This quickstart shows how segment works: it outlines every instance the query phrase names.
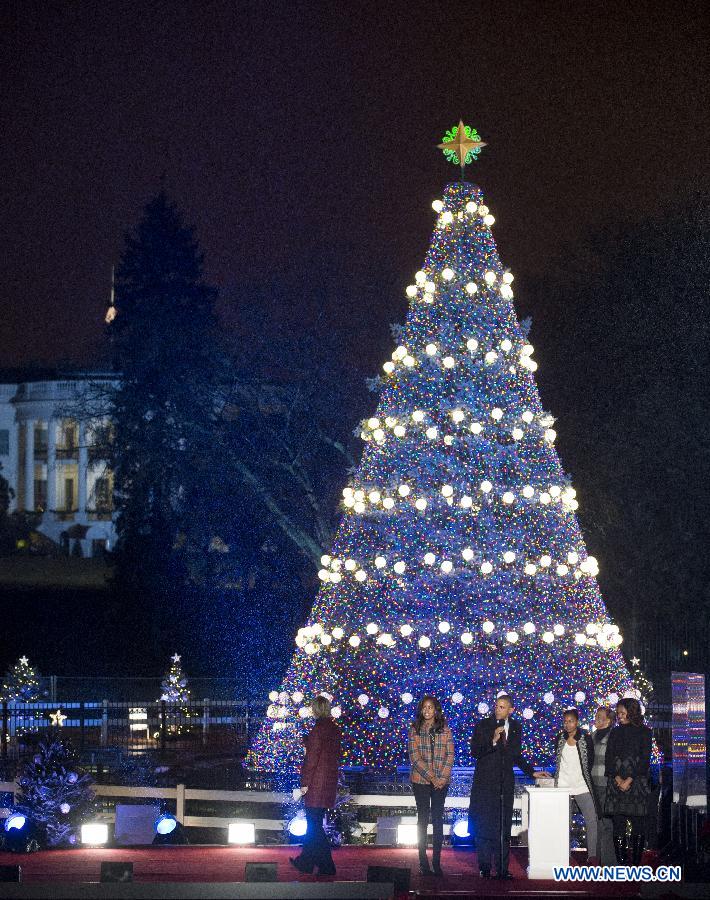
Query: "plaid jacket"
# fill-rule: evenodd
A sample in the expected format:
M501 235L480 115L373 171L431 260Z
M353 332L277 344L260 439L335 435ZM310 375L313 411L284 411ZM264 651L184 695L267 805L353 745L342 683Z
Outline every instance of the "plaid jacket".
M452 734L450 727L446 726L440 731L436 732L425 729L417 733L414 728L410 726L408 740L408 752L410 764L410 775L412 783L423 784L430 784L435 777L450 781L452 767L454 762L454 746Z

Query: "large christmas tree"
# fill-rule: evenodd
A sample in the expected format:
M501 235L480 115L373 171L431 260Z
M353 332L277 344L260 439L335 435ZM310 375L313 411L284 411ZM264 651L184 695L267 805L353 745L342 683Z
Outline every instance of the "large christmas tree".
M412 304L390 361L384 363L378 409L360 428L365 444L361 465L343 491L344 517L330 553L322 558L321 588L307 625L298 631L295 655L280 691L271 691L267 721L254 746L255 763L266 769L291 768L301 757L301 733L308 724L310 699L318 692L330 694L343 727L346 764L388 767L406 762L406 729L424 692L440 698L455 735L458 763L469 764L468 743L475 720L488 713L499 690L509 691L525 721L525 750L538 762L549 760L551 740L566 706L579 706L583 721L591 719L597 702L613 700L632 684L619 648L622 639L607 613L596 582L597 563L587 552L576 516L576 494L555 452L554 418L542 408L534 377L533 349L514 312L512 274L501 264L491 230L494 220L478 187L463 181L447 185L442 198L432 204L437 217L426 260L406 292ZM462 124L447 135L442 148L455 163L471 161L480 151L477 133Z

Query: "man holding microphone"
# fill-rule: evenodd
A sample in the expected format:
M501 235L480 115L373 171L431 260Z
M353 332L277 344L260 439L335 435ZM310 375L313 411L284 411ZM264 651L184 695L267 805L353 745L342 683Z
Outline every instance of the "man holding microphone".
M497 697L493 714L477 723L471 741L471 755L477 761L471 791L469 815L469 831L475 835L481 877L489 879L495 858L498 879L510 879L509 854L515 781L513 768L516 764L527 776L536 778L547 777L547 773L534 771L532 765L522 756L522 724L510 716L514 709L512 698L504 693Z

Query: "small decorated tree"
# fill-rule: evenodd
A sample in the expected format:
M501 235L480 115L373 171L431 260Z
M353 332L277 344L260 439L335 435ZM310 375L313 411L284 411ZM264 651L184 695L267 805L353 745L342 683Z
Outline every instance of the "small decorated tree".
M39 675L26 656L22 656L5 674L2 685L1 696L3 700L29 703L36 702L40 697Z
M19 780L22 800L16 809L28 815L38 826L42 843L48 847L71 846L77 842L81 824L95 812L95 801L91 776L81 772L77 764L77 756L72 746L49 733L45 740L39 743L36 753L25 765Z
M192 713L189 704L191 695L186 676L182 669L180 655L176 653L171 657L171 666L161 682L161 700L167 703L166 722L168 733L173 736L185 734L189 731Z

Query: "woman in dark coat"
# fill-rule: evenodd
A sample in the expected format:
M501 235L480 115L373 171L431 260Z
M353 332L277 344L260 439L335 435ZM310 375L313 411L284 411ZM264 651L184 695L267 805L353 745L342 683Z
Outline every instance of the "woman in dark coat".
M639 702L633 698L621 699L616 708L617 726L611 730L607 744L606 761L607 790L604 811L613 819L614 841L618 862L625 863L627 820L631 825L632 864L640 863L644 845L644 824L647 813L648 798L651 790L649 780L652 739L651 729L645 726Z
M318 696L310 706L316 722L304 740L306 752L301 771L301 788L306 809L307 829L301 854L289 860L300 872L311 874L316 866L320 875L334 875L336 871L327 837L323 825L323 819L326 809L335 807L338 781L338 771L341 759L341 732L331 715L331 703L325 696Z
M587 840L588 862L596 862L598 809L592 778L592 771L594 760L594 745L592 737L579 728L579 711L575 708L566 709L563 715L563 730L557 734L555 745L556 762L555 775L555 787L563 787L572 791L571 795L584 818Z

